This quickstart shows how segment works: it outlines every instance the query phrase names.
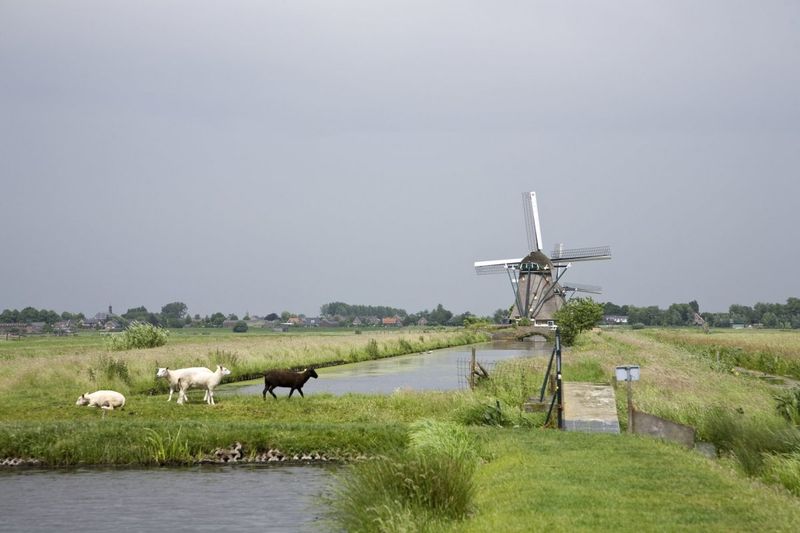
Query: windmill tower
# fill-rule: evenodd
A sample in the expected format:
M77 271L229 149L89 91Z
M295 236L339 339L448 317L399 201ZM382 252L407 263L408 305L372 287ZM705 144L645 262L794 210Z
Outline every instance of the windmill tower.
M599 293L601 289L595 286L562 283L561 279L573 262L598 260L611 258L610 246L575 249L565 249L560 244L549 257L543 252L543 248L537 201L535 192L522 193L525 224L528 240L528 254L522 258L482 261L474 262L476 273L480 275L507 273L514 295L514 303L511 310L511 320L527 317L535 325L554 325L554 314L563 306L567 299L577 292Z

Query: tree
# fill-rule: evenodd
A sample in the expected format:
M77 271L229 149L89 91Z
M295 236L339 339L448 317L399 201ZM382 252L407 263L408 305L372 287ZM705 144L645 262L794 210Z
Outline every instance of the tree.
M224 314L220 312L215 312L217 313L212 314L210 318L209 319L210 323L215 327L221 327L226 318Z
M444 308L440 302L434 310L430 312L429 320L435 324L444 325L452 318L453 314L452 312Z
M239 320L241 321L237 321L233 328L234 333L235 332L244 332L248 331L248 326L246 322Z
M509 315L506 309L499 308L495 311L493 315L493 319L494 323L498 324L502 324L507 320Z
M604 307L600 304L595 302L590 298L580 298L572 300L562 307L554 316L559 328L562 341L565 345L569 346L573 344L581 332L590 329L602 320Z
M143 322L147 321L149 313L145 306L138 306L140 307L130 308L121 316L126 319L132 321L136 321Z
M182 302L176 302L165 304L162 308L161 314L164 321L168 327L181 328L184 324L184 319L187 313L187 306Z
M270 321L274 321L280 319L280 316L274 312L267 315L266 314L265 320Z

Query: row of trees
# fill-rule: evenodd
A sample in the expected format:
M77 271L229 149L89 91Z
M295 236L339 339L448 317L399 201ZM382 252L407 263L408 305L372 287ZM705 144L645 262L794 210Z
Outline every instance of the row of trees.
M756 303L753 307L736 304L730 306L728 312L700 312L698 301L692 301L688 303L676 303L671 305L666 309L661 309L657 306L639 307L628 305L620 306L610 302L603 304L605 315L623 315L628 316L628 324L641 324L649 326L679 326L692 325L694 321L694 316L697 312L710 327L731 327L736 324L746 325L759 325L766 328L789 328L800 329L800 298L790 297L785 304L775 303Z
M27 324L41 322L51 325L64 320L81 320L85 318L84 313L76 313L64 312L59 314L54 311L44 309L38 310L32 307L27 307L21 310L15 310L5 309L0 315L0 323L20 323Z

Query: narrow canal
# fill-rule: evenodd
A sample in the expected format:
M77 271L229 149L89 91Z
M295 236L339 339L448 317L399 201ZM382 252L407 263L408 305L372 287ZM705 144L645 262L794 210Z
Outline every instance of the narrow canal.
M310 379L303 389L305 395L324 393L339 395L350 393L390 394L397 390L455 390L466 387L466 363L471 355L472 346L464 346L438 350L423 354L414 354L318 369L319 379ZM502 360L526 356L549 356L552 345L541 342L494 342L478 345L476 358L480 363L490 366ZM262 378L230 385L221 389L221 394L254 394L261 395L264 387ZM276 389L277 394L288 394L288 389Z

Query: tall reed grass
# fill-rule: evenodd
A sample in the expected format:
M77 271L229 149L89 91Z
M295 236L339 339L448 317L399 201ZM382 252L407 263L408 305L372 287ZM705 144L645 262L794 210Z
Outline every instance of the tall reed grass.
M354 532L389 531L428 531L437 526L442 527L449 522L465 518L471 509L475 488L473 478L478 458L477 446L471 434L462 427L452 423L423 420L411 425L409 433L409 446L402 453L355 465L344 477L336 493L330 500L332 517L343 530Z

